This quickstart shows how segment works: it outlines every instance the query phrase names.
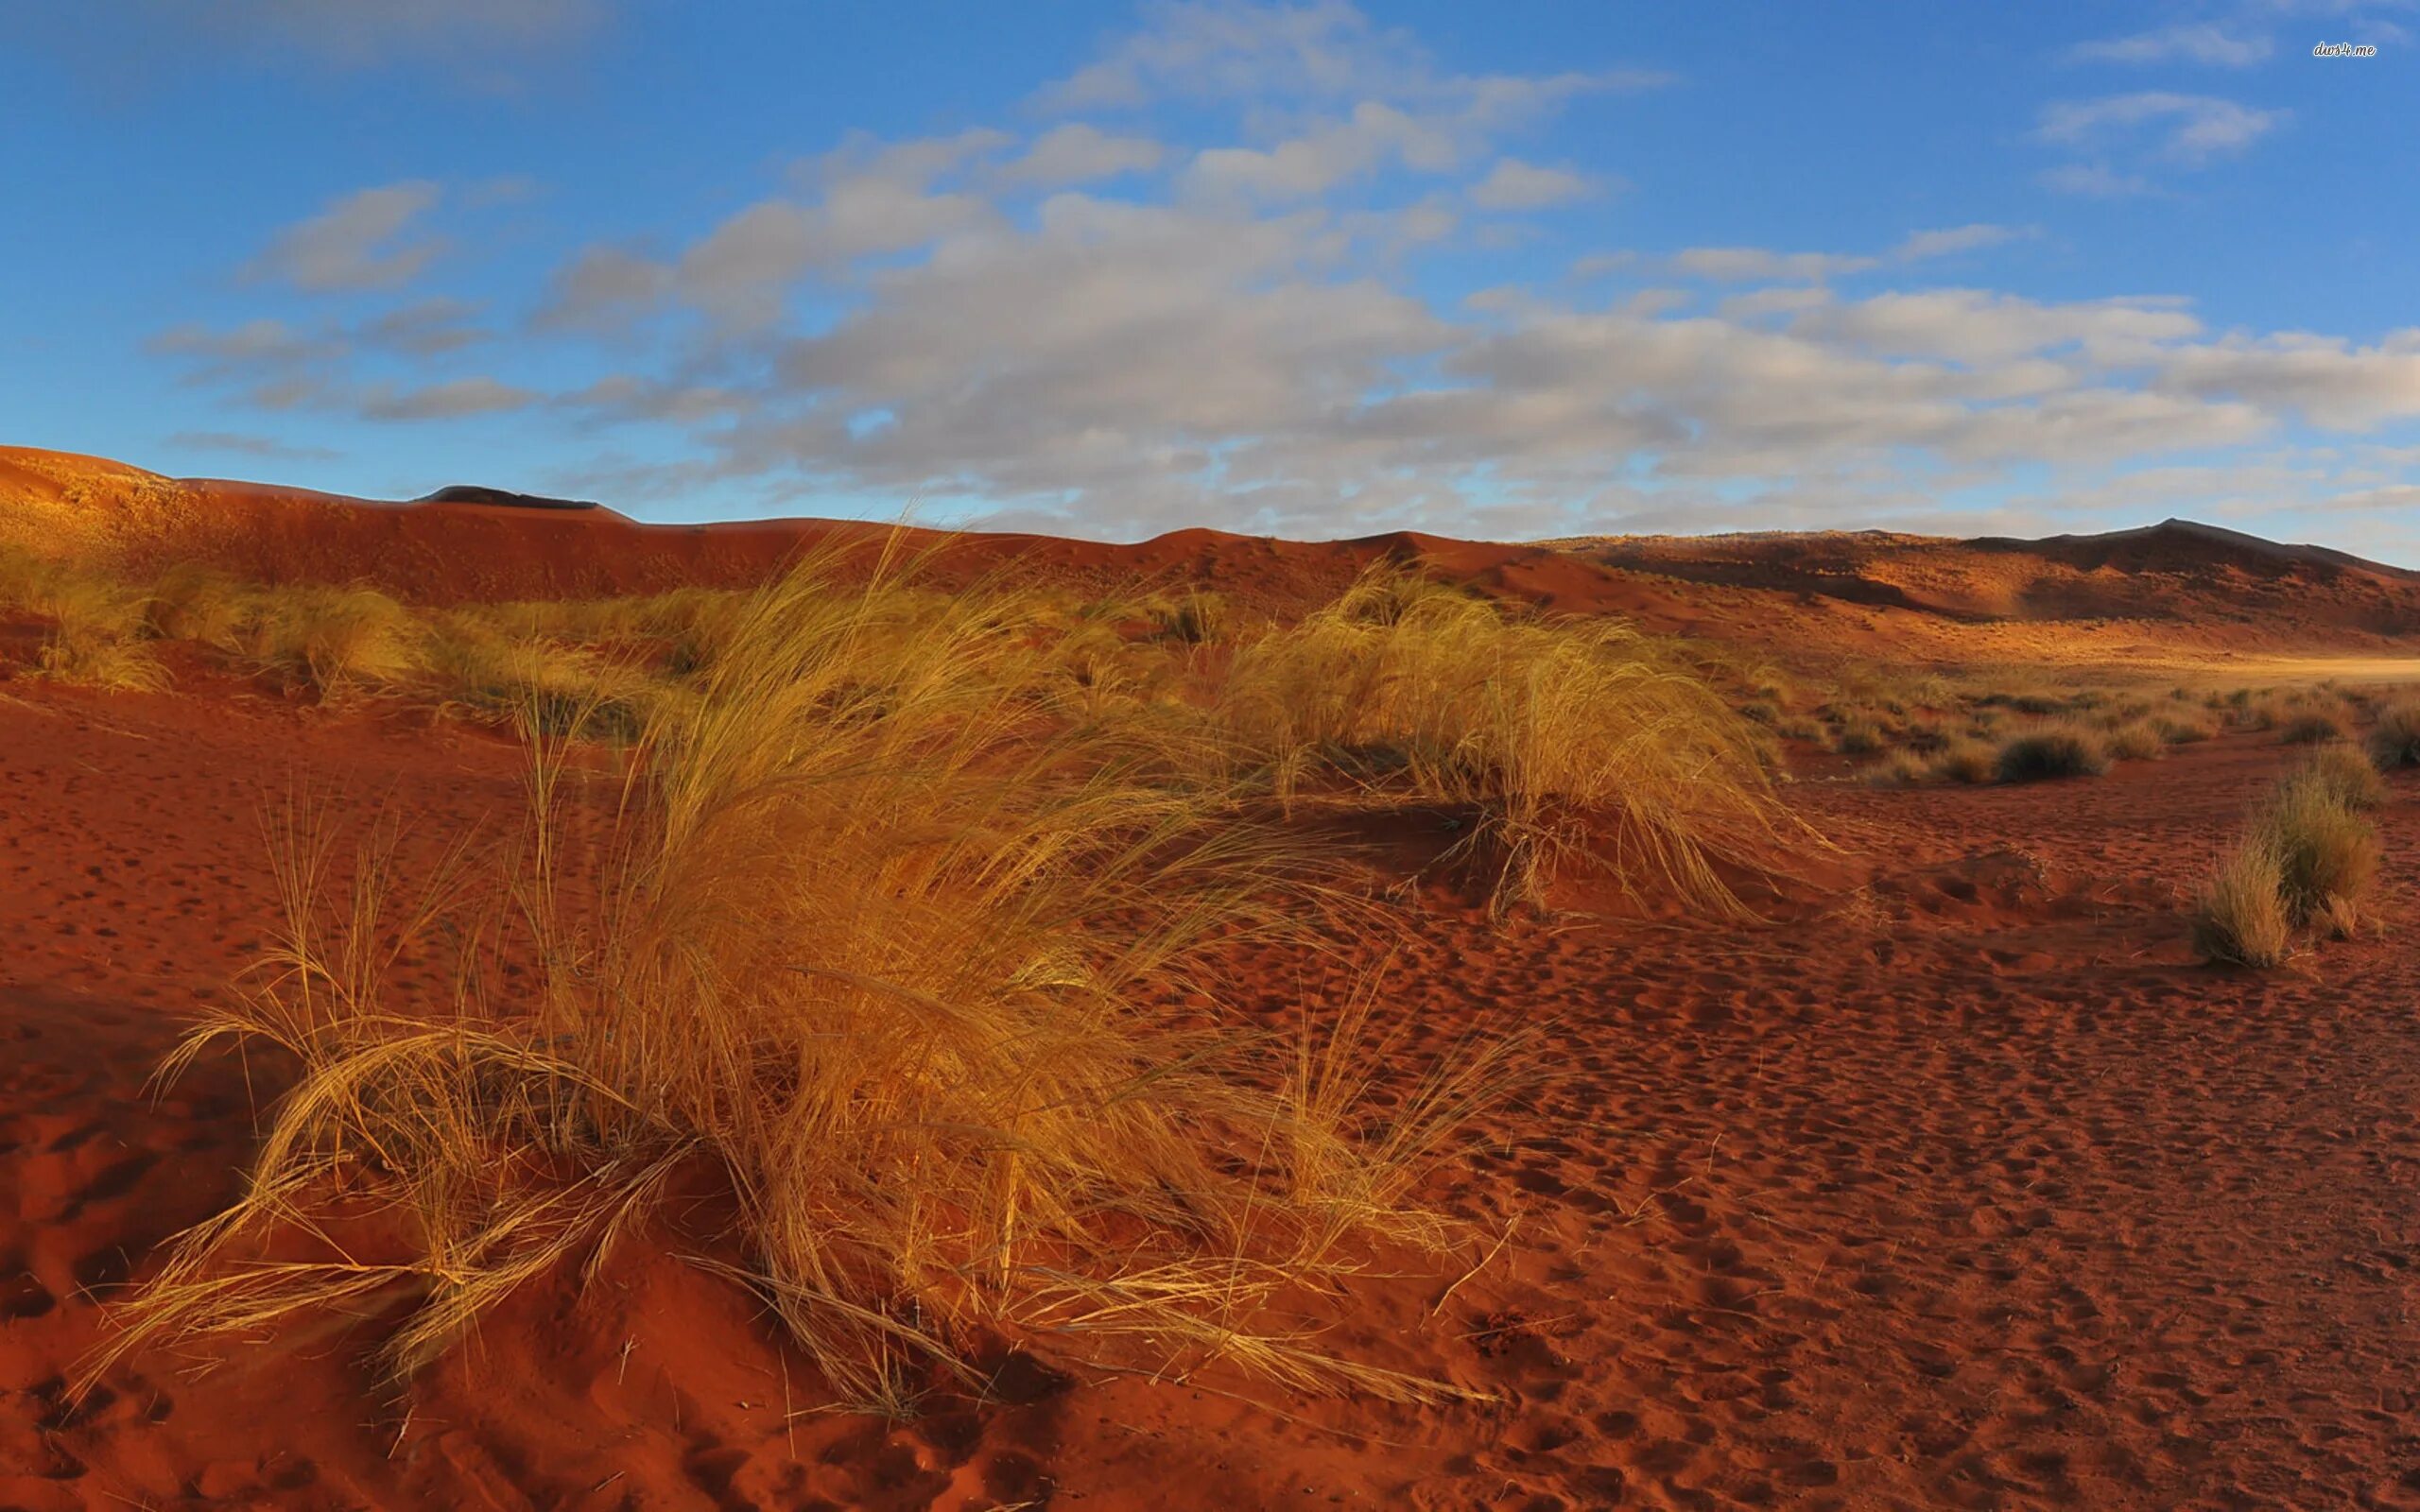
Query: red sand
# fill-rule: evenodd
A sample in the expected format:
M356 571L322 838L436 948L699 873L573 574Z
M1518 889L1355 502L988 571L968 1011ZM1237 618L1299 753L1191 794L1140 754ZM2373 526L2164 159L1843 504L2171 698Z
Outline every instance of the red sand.
M216 1060L155 1103L143 1084L194 1001L222 990L274 912L257 811L295 780L395 804L430 842L518 804L519 754L504 742L408 713L297 707L193 665L171 695L103 696L14 677L0 692L0 1507L2420 1507L2411 1302L2420 1263L2420 979L2408 901L2420 887L2420 780L2395 780L2379 895L2388 930L2267 976L2203 971L2185 953L2176 900L2290 752L2269 735L2231 735L2093 782L1892 793L1813 780L1789 791L1861 881L1752 926L1491 924L1448 899L1428 900L1391 998L1431 1044L1489 1024L1552 1022L1556 1078L1532 1104L1495 1119L1511 1148L1479 1160L1440 1194L1513 1238L1442 1304L1457 1266L1357 1284L1332 1346L1503 1395L1500 1406L1415 1409L1296 1397L1227 1376L1177 1384L1009 1369L991 1406L942 1400L914 1422L784 1413L784 1379L803 1383L735 1291L666 1260L619 1264L586 1301L533 1290L397 1402L371 1390L354 1340L332 1333L133 1363L75 1409L61 1382L98 1336L98 1303L168 1233L227 1199L252 1138L243 1068ZM1565 570L1516 549L1422 544L1478 573ZM1261 553L1263 543L1201 534L1132 549L1146 560ZM1246 960L1271 1013L1288 1009L1299 962L1267 952ZM1267 544L1289 572L1350 552ZM1040 543L1081 562L1104 548Z
M961 576L1011 564L1021 576L1096 589L1196 582L1253 607L1285 613L1322 600L1377 558L1421 558L1435 572L1561 612L1619 614L1650 631L1704 635L1767 647L1948 662L2135 660L2156 656L2406 653L2420 629L2420 574L2174 522L2157 528L2035 543L1853 533L1701 538L1610 538L1521 546L1462 541L1406 532L1311 544L1189 528L1130 546L998 533L960 537L949 566ZM613 511L370 502L266 485L164 478L93 457L0 446L0 509L43 522L46 539L84 541L147 568L176 560L205 560L263 581L365 581L424 602L586 596L752 583L829 534L864 535L873 526L813 520L686 526L643 525Z

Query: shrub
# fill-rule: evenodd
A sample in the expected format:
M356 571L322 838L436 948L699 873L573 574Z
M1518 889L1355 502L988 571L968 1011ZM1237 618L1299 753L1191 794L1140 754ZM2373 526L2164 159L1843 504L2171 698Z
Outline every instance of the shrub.
M408 680L424 669L423 625L408 608L372 589L294 586L267 591L256 621L246 629L247 650L259 661L302 678L324 694L368 685L390 685Z
M2012 736L1999 747L1995 763L1999 779L2006 782L2021 782L2105 773L2111 762L2108 753L2097 733L2076 725L2053 725L2035 728Z
M1234 618L1224 599L1215 593L1196 590L1187 592L1172 603L1156 605L1150 614L1161 636L1190 645L1207 644L1226 638Z
M165 689L172 679L152 647L144 643L86 631L61 631L53 634L41 650L38 665L43 675L60 681L112 692L154 692Z
M2339 716L2329 711L2312 710L2298 713L2285 723L2280 731L2281 743L2292 745L2311 745L2345 739L2346 731Z
M2286 780L2290 782L2308 782L2319 786L2343 806L2358 813L2375 812L2384 806L2388 789L2377 769L2348 746L2331 746L2314 752Z
M2282 871L2276 852L2256 840L2247 840L2226 854L2198 892L2191 919L2191 946L2202 958L2212 963L2266 968L2284 960L2290 941L2290 920L2281 896Z
M2420 699L2399 699L2381 708L2367 742L2371 761L2380 772L2420 765Z
M2211 739L2216 733L2215 726L2206 720L2173 714L2154 716L2151 724L2163 741L2171 746L2198 743Z
M1637 632L1620 624L1517 617L1495 604L1438 590L1392 567L1379 566L1330 606L1237 649L1210 717L1227 766L1254 774L1288 802L1325 774L1361 801L1413 800L1475 807L1482 816L1463 853L1491 846L1503 858L1495 903L1542 902L1547 884L1562 868L1585 862L1606 869L1634 893L1675 893L1698 906L1734 913L1739 904L1715 869L1718 859L1749 863L1786 822L1760 764L1757 730L1733 713L1697 678L1669 668Z
M1862 782L1871 786L1905 786L1914 784L1928 773L1928 767L1911 753L1898 752L1864 769L1859 775Z
M2308 922L2325 907L2348 908L2360 905L2374 879L2379 861L2379 844L2375 826L2324 782L2284 780L2254 821L2254 840L2275 857L2280 872L2280 895L2290 919L2297 925Z
M1253 1309L1280 1291L1335 1278L1340 1236L1373 1226L1415 1242L1443 1229L1404 1194L1504 1079L1503 1042L1374 1092L1399 1055L1357 1044L1355 1024L1275 1057L1163 1000L1219 995L1219 946L1283 930L1316 901L1281 841L1238 818L1229 791L1172 783L1164 751L1110 725L1037 720L1035 691L1052 673L1020 625L982 591L921 600L886 576L844 590L819 559L746 602L695 696L652 719L628 779L594 805L615 828L590 875L572 867L571 775L544 742L531 791L531 841L502 883L537 969L527 989L421 1017L391 1000L379 963L452 914L437 903L381 918L382 854L366 850L350 901L333 895L324 845L290 838L280 865L291 925L247 992L188 1039L170 1069L223 1040L299 1064L236 1206L187 1233L130 1305L112 1352L193 1333L258 1331L306 1310L404 1290L414 1304L385 1350L398 1371L431 1359L527 1278L587 1264L659 1218L661 1198L710 1176L732 1195L729 1259L709 1265L751 1286L845 1401L898 1407L928 1366L980 1383L966 1355L987 1334L1152 1357L1177 1370L1219 1357L1293 1386L1337 1385L1400 1400L1445 1390L1249 1330ZM392 1260L296 1246L294 1235L368 1196L406 1215L406 1246ZM276 1235L303 1258L268 1269L246 1263ZM473 963L510 956L489 933Z
M1880 750L1886 742L1883 732L1871 721L1859 716L1853 716L1844 721L1833 738L1833 749L1844 755L1866 755Z
M1929 765L1930 772L1943 780L1966 784L1979 784L1990 782L1997 772L1997 756L1993 747L1979 741L1962 740L1952 742L1932 757Z
M179 563L167 569L155 586L146 610L151 631L164 639L194 642L230 652L239 649L243 628L258 612L249 590L229 576L196 563Z
M2121 725L2110 732L2105 743L2108 753L2114 758L2125 760L2150 760L2165 756L2169 744L2159 730L2149 720L2138 720Z

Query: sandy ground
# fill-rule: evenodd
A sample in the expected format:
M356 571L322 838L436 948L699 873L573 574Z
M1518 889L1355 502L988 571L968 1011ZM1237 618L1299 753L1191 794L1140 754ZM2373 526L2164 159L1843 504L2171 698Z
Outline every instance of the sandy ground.
M110 696L0 682L0 1507L1085 1508L2420 1507L2411 1361L2420 1354L2420 955L2409 944L2420 868L2420 782L2395 781L2379 937L2333 946L2272 975L2218 973L2189 964L2176 901L2290 753L2266 735L2235 734L2101 779L2017 788L1877 791L1837 780L1797 783L1790 801L1847 850L1854 879L1756 926L1491 924L1446 898L1425 902L1388 994L1423 1043L1510 1023L1551 1023L1550 1081L1492 1125L1504 1142L1436 1194L1510 1243L1457 1287L1472 1257L1393 1267L1351 1288L1332 1347L1501 1395L1495 1406L1418 1409L1290 1396L1236 1377L1164 1383L1004 1362L988 1406L942 1397L908 1423L805 1411L804 1365L774 1350L743 1297L667 1259L618 1265L591 1296L530 1295L401 1399L375 1391L340 1331L130 1364L78 1406L62 1380L100 1334L101 1302L169 1232L225 1199L251 1140L246 1067L216 1061L155 1102L144 1080L195 1001L222 990L272 914L258 814L294 782L399 806L429 841L516 804L519 755L493 738L401 713L299 708L205 675L173 695ZM1253 1012L1290 1012L1300 961L1262 953Z

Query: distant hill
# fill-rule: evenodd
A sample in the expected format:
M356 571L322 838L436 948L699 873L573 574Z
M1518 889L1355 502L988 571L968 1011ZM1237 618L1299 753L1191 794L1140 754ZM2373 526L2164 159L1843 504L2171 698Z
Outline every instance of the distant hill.
M1876 531L1588 538L1514 544L1464 541L1408 532L1307 544L1190 528L1128 546L1025 535L974 533L952 539L941 568L945 577L999 570L1108 591L1142 584L1196 584L1281 614L1324 599L1378 558L1421 561L1432 574L1560 612L1621 615L1652 631L1707 635L1794 652L1955 659L2074 654L2351 650L2408 653L2420 634L2420 573L2174 519L2147 528L2040 540L1957 540ZM879 536L884 527L813 518L686 526L643 524L602 506L459 485L412 502L370 501L264 484L168 478L104 459L24 448L0 448L0 542L117 560L137 571L191 559L267 581L361 581L430 602L631 593L758 582L816 542Z

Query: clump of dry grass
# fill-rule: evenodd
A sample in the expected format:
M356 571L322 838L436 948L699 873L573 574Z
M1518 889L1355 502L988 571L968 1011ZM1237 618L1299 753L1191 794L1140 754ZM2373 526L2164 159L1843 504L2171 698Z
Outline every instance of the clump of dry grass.
M2377 769L2349 746L2336 745L2314 751L2288 780L2318 784L2344 807L2358 813L2372 813L2385 806L2387 788Z
M53 624L36 661L41 675L60 681L110 691L155 692L169 685L169 675L153 648L143 641L147 595L110 576L82 570L21 550L0 551L0 606L50 620Z
M1431 802L1474 807L1481 816L1464 853L1491 846L1503 857L1496 903L1542 902L1550 878L1575 866L1599 867L1634 892L1676 893L1699 907L1727 913L1739 909L1716 863L1755 864L1787 821L1761 765L1759 733L1694 676L1671 668L1640 635L1619 623L1529 619L1382 565L1324 609L1238 648L1209 715L1226 766L1268 782L1287 801L1338 780L1355 800Z
M2310 709L2297 713L2284 723L2279 732L2281 743L2291 745L2313 745L2343 740L2347 732L2341 716L2331 710Z
M2200 743L2213 738L2217 732L2215 725L2208 720L2175 713L2154 715L2151 723L2163 741L2171 746Z
M2190 921L2192 947L2205 962L2264 969L2279 964L2287 955L2290 938L2290 922L2282 897L2283 869L2275 851L2257 839L2247 839L2225 855L2198 892Z
M2109 768L2110 755L2100 734L2073 722L2039 726L2015 733L2001 744L1996 756L1996 769L2000 780L2012 782L2100 774Z
M2347 803L2338 787L2322 777L2297 772L2282 782L2253 824L2254 838L2275 855L2281 872L2280 896L2290 919L2297 925L2308 923L2325 909L2348 910L2359 906L2374 881L2379 861L2379 843L2375 825Z
M2406 698L2381 706L2366 745L2373 764L2380 772L2420 765L2420 699Z
M2155 725L2148 719L2137 719L2119 725L2108 733L2104 747L2112 757L2123 760L2152 760L2166 755L2169 743Z
M1951 742L1930 759L1929 769L1932 774L1945 781L1967 784L1979 784L1990 782L1997 772L1997 757L1995 748L1982 742L1970 739L1959 739Z
M1841 754L1853 756L1872 754L1883 748L1886 742L1883 730L1870 719L1860 715L1850 715L1842 720L1832 738L1833 748Z
M688 699L653 711L620 796L579 811L618 816L593 858L571 841L578 780L556 745L541 742L528 837L487 927L445 893L393 918L388 852L365 850L348 897L333 885L329 847L293 826L278 854L289 920L249 992L189 1037L169 1070L223 1042L283 1053L300 1078L275 1108L244 1197L174 1244L165 1266L127 1303L112 1355L155 1340L272 1327L311 1309L398 1294L412 1304L386 1356L401 1371L429 1359L524 1281L574 1267L586 1274L651 1222L666 1188L708 1175L731 1195L737 1255L711 1263L752 1287L847 1402L898 1405L927 1368L965 1372L970 1340L994 1332L1073 1350L1146 1351L1173 1369L1221 1359L1282 1382L1409 1399L1442 1387L1318 1353L1301 1338L1251 1326L1269 1297L1340 1274L1341 1236L1382 1227L1392 1238L1435 1241L1444 1228L1406 1194L1506 1077L1508 1043L1496 1040L1372 1095L1404 1056L1360 1042L1368 1012L1288 1052L1157 1005L1219 994L1218 945L1286 927L1320 903L1294 857L1154 734L1050 716L1052 665L993 593L919 597L896 569L843 589L821 559L747 600ZM494 984L515 943L537 964L525 987L433 1014L391 998L385 970L398 952L456 918L475 943L465 981ZM332 1222L366 1199L401 1211L414 1244L395 1259L262 1260L267 1238ZM1693 704L1599 675L1579 696L1621 692L1676 717ZM1541 656L1499 670L1547 700L1549 675L1574 669ZM1635 756L1619 772L1683 775Z
M418 615L390 596L372 589L297 585L266 591L251 622L245 628L243 649L261 662L302 679L323 694L403 684L424 670L425 627Z
M1902 786L1912 785L1930 774L1930 769L1922 759L1912 753L1904 751L1893 753L1885 759L1863 769L1859 775L1862 782L1871 786Z

